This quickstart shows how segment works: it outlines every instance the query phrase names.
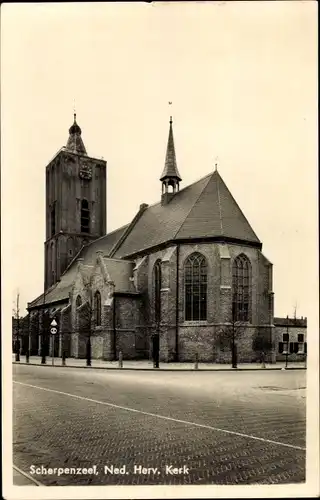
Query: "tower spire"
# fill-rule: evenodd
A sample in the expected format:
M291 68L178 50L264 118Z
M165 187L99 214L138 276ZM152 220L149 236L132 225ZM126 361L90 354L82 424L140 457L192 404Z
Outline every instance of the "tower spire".
M166 154L165 164L160 180L162 183L162 199L163 203L165 198L167 203L172 197L175 193L179 191L179 184L182 179L178 170L177 166L175 150L173 134L173 123L172 116L170 116L169 125L169 131Z
M75 102L74 104L74 121L72 125L69 129L69 137L67 142L66 149L67 149L75 153L85 154L86 155L87 154L81 135L82 132L80 126L77 124L76 117Z

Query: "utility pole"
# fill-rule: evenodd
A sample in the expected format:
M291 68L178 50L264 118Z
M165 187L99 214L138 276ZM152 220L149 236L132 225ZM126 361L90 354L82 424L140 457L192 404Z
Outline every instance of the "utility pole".
M289 344L290 346L289 341L289 318L287 314L287 342L286 357L286 361L285 368L287 369L288 364L288 360Z

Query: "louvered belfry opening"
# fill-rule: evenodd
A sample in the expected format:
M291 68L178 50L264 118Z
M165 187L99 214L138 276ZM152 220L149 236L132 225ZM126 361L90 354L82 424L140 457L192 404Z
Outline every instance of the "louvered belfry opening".
M88 202L85 198L81 203L81 232L89 233L90 231L90 212Z

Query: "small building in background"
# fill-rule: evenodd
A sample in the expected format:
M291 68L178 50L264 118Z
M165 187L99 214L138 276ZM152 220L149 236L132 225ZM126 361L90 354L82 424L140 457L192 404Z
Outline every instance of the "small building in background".
M274 327L275 334L274 334L276 354L276 361L285 361L286 357L291 361L301 361L305 360L307 352L307 317L295 318L282 318L274 317Z

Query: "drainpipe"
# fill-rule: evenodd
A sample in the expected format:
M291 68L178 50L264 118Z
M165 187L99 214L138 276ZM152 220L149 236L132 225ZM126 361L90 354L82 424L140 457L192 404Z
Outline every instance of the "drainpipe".
M179 361L179 252L180 248L178 244L176 247L177 248L176 261L176 318L175 337L175 362Z

